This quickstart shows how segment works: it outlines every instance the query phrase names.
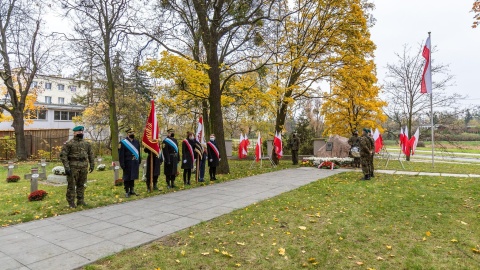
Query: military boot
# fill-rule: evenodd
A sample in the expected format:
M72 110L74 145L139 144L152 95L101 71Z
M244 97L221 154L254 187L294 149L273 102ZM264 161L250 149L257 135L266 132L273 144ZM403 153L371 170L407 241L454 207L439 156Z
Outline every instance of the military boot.
M76 208L76 206L74 202L69 202L69 208Z
M130 189L129 195L130 193L130 195L134 195L138 196L138 194L136 194L133 187L131 188Z
M80 206L80 205L83 206L87 206L87 205L83 200L79 200L78 202L77 200L77 205Z

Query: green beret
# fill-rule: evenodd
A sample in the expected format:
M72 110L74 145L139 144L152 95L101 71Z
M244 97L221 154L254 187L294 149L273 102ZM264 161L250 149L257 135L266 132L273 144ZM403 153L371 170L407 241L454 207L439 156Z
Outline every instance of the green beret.
M73 128L72 131L83 131L84 129L84 127L82 126L77 126Z
M368 130L370 129L365 128L363 128L363 131L367 133L371 132Z
M134 132L134 129L130 127L131 128L126 129L125 133L126 131L126 133L130 133Z

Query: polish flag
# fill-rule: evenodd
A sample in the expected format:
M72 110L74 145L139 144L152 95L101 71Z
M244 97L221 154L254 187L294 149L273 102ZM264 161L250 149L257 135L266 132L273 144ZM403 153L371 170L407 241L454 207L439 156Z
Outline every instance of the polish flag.
M205 134L204 130L203 119L201 115L198 122L198 124L196 133L196 137L197 141L201 143L202 144L206 144L205 139Z
M418 127L415 133L409 141L409 144L411 148L412 155L414 155L415 149L416 151L417 144L419 140L419 129Z
M405 136L404 133L402 126L401 129L399 136L400 147L403 151L403 145L405 140L404 137Z
M247 156L246 145L247 142L246 135L244 136L242 132L240 136L240 141L238 149L238 155L239 159L242 159L246 157Z
M431 63L431 45L430 36L429 36L423 49L422 55L425 59L426 60L425 65L422 76L421 85L421 91L419 91L423 94L428 93L432 94L432 84Z
M257 163L259 161L260 161L262 154L262 142L261 137L259 132L257 142L255 148L255 155Z
M247 134L244 134L243 141L243 153L244 157L247 157L248 155L248 147L250 143L248 139Z
M282 159L281 158L283 155L283 146L281 137L281 133L279 131L278 133L276 132L273 143L274 143L275 151L275 152L277 155L278 159Z
M383 146L383 139L378 129L379 128L376 128L374 134L373 132L373 136L375 144L375 153L379 153L381 150Z
M406 126L403 130L403 136L402 149L403 153L407 156L410 156L409 146L408 129Z

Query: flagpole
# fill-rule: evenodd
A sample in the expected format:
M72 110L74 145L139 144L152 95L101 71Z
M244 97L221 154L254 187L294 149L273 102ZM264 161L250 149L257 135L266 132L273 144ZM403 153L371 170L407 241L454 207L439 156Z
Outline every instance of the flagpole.
M431 134L432 152L432 168L434 168L434 123L433 106L433 88L430 94L431 120ZM430 55L429 57L430 61L430 66L432 62L431 57L431 50L429 51ZM431 45L431 38L430 40L431 34L431 32L428 32L430 43Z

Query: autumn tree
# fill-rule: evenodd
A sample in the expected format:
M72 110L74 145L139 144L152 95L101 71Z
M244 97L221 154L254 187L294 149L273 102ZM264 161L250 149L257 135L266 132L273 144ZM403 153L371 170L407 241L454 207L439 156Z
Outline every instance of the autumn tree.
M5 102L0 103L0 107L11 115L13 121L12 126L14 129L16 144L16 156L18 160L27 160L27 155L24 128L25 124L24 113L28 106L30 97L30 105L35 99L35 90L32 83L38 72L48 66L50 61L54 61L54 48L51 34L45 33L43 23L43 17L48 7L39 1L23 0L2 0L0 3L0 62L3 68L0 71L0 75L4 87L0 87L0 94L5 97Z
M373 59L375 46L371 40L367 21L368 17L364 12L358 1L357 3L352 5L345 19L349 25L345 30L346 38L341 47L340 53L342 61L342 65L332 77L332 83L333 85L331 94L325 94L326 100L322 107L322 113L325 117L325 126L324 135L338 134L349 138L354 130L359 130L364 127L375 127L386 120L386 116L383 114L382 109L387 103L379 99L380 89L377 85L376 69Z
M419 46L418 50L411 51L411 47L405 45L402 53L396 53L397 62L387 64L387 76L384 83L384 87L388 104L385 111L387 116L398 124L398 131L403 124L408 127L409 139L412 134L412 123L415 118L423 115L430 116L430 95L420 93L422 75L425 63L422 53L423 46ZM447 65L435 63L435 48L432 53L432 103L434 108L451 107L463 96L457 93L446 93L446 89L451 85L453 76L449 74Z
M130 7L131 0L61 0L60 3L66 12L66 16L72 20L75 24L74 29L75 33L73 37L69 37L70 40L88 48L94 58L102 64L102 74L105 78L106 84L108 105L112 155L112 160L118 160L118 149L116 146L119 140L119 134L117 111L116 86L113 71L113 59L116 52L124 52L127 44L127 35L124 30L128 25L129 18L134 15L128 12L133 10Z
M472 12L476 13L475 14L473 18L474 20L474 22L472 24L472 28L475 28L479 25L480 21L480 0L475 0L472 7Z
M331 76L340 63L339 54L341 45L345 38L345 29L349 29L351 21L347 21L346 17L352 5L359 1L347 0L296 0L293 7L294 12L278 25L276 29L272 31L266 44L271 44L271 51L275 52L275 65L271 68L270 93L276 100L276 109L275 132L282 132L289 112L296 100L314 98L321 98L323 94L319 90L318 83ZM278 162L273 152L274 162Z

